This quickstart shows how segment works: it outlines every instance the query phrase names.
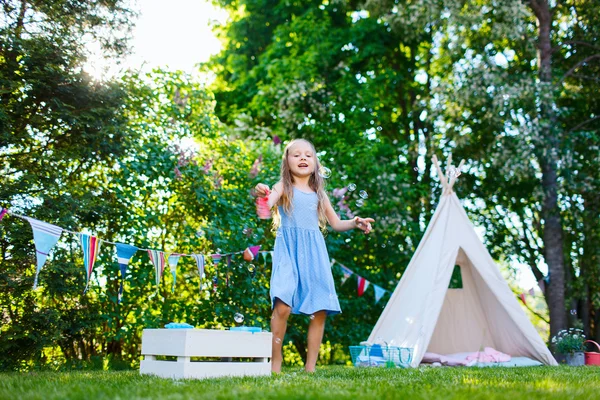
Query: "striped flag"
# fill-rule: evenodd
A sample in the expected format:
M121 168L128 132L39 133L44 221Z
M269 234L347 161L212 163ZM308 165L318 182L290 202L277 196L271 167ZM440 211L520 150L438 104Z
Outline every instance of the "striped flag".
M33 289L36 289L38 285L38 277L40 272L44 265L49 253L59 239L63 229L57 226L46 223L29 217L25 217L29 222L32 227L36 252L37 266L34 281Z
M353 273L350 269L341 264L340 263L340 267L343 274L341 284L343 285L345 282ZM365 289L366 291L366 288Z
M214 266L216 267L220 261L222 257L222 255L220 254L212 254L211 257L213 261Z
M164 271L165 265L165 253L161 251L155 250L147 250L148 254L153 265L155 270L155 279L157 290L157 292L159 287L161 278Z
M364 278L360 276L358 276L358 296L362 296L367 289L370 283L369 281Z
M80 234L80 242L83 250L84 266L86 273L86 285L84 290L84 294L87 292L89 284L90 279L96 259L100 249L100 241L97 237L85 234Z
M128 263L129 265L130 260L137 251L139 249L136 247L131 245L120 243L116 243L117 258L121 275L121 279L119 291L118 296L118 302L120 303L122 297L123 291L123 286L127 271Z
M191 254L191 256L195 259L199 275L200 283L200 290L201 292L203 286L202 284L202 280L204 276L205 260L204 256L200 254Z
M172 253L168 258L168 261L170 269L171 274L173 279L172 288L172 293L174 293L176 284L176 268L181 255L181 254Z

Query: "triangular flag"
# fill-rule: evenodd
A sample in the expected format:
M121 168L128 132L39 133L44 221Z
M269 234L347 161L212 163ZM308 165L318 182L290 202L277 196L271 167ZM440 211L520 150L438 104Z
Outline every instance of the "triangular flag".
M147 250L148 254L153 265L155 270L155 279L158 292L158 290L160 283L161 278L165 267L165 253L161 251L155 250Z
M80 234L80 242L82 247L84 263L84 267L86 272L86 285L84 291L84 295L88 289L89 283L95 262L100 249L100 241L97 237L85 234Z
M364 278L360 276L358 276L358 296L362 296L368 287L370 283L369 281Z
M203 255L199 254L191 254L191 256L195 259L199 275L200 283L200 292L202 289L202 280L204 276L205 260Z
M172 293L174 293L176 284L176 269L179 259L181 255L179 254L173 253L168 257L168 261L170 269L171 274L173 279L172 288Z
M338 263L343 274L341 284L343 285L348 278L353 274L353 271L343 265Z
M386 291L386 290L379 286L375 284L373 284L375 293L375 303L379 303L377 302L382 298Z
M257 246L250 246L249 248L252 253L255 259L258 254L260 250L261 246L259 245Z
M533 287L529 289L528 293L532 296L534 296L535 292L534 293L534 289Z
M542 293L545 293L545 284L544 279L540 279L538 282L538 285Z
M29 217L25 217L29 222L33 230L34 242L36 250L37 265L33 289L36 289L38 284L38 277L40 272L44 265L49 253L59 239L63 229L57 226L46 223Z
M212 254L211 257L213 261L214 266L216 267L220 261L222 256L221 254Z
M267 261L268 259L268 255L271 253L267 251L264 251L260 253L263 257L263 267L267 268L266 267Z
M121 279L119 291L118 296L118 302L120 303L122 297L123 291L123 286L127 271L128 263L129 265L130 260L137 251L139 249L136 247L131 245L120 243L116 243L117 259L121 275Z
M8 213L8 210L4 208L1 208L0 213L0 222L4 216Z
M519 297L523 303L524 304L526 305L527 304L526 302L525 293L521 293L519 296Z
M230 254L229 253L226 257L227 264L226 279L226 286L229 287L230 270L231 264L232 255Z

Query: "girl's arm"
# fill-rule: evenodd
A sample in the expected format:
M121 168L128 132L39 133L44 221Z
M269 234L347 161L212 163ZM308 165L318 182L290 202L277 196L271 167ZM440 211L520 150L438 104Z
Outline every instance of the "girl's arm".
M255 195L258 197L263 198L268 195L268 202L269 208L272 208L278 201L283 191L283 183L280 181L275 184L271 190L268 185L260 183L256 185L255 190Z
M325 197L325 212L328 222L332 228L336 231L341 232L350 230L356 228L361 229L365 234L369 234L372 229L371 224L375 220L371 218L362 218L357 216L350 220L341 220L335 212L328 197Z

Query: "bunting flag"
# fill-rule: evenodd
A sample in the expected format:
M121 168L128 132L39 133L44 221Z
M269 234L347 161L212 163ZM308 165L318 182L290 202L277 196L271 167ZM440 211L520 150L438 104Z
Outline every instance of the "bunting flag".
M94 264L98 255L100 248L100 241L97 237L81 233L83 234L79 234L80 238L80 242L82 247L84 262L84 266L86 273L86 285L84 290L84 294L87 292L89 285L90 278L93 271Z
M218 280L217 271L217 267L223 255L219 254L213 254L211 256L215 270L215 275L213 278L213 292L216 293L217 289Z
M379 303L377 302L382 298L386 291L386 290L375 284L373 284L374 289L375 293L375 303Z
M1 208L0 213L0 221L2 220L4 216L8 213L8 210L4 208Z
M199 254L191 254L191 256L195 259L199 275L200 283L200 284L199 288L201 292L203 287L202 281L203 277L204 277L205 259L203 255Z
M358 295L359 297L362 296L368 287L370 283L369 281L364 278L360 276L358 276Z
M255 246L251 246L248 248L251 252L254 258L256 258L260 250L261 246L259 245Z
M172 291L170 292L174 293L176 284L176 268L181 254L173 253L168 258L168 262L173 280L172 287Z
M227 264L226 279L226 286L229 287L230 270L231 264L232 255L230 254L229 253L226 257Z
M538 285L542 293L545 293L545 284L544 279L540 279L538 282Z
M218 278L216 274L215 275L212 280L213 284L213 293L215 293L217 292L218 282Z
M148 254L153 265L155 269L155 276L157 291L159 287L161 278L165 267L165 253L161 251L155 250L147 250Z
M263 257L263 267L266 268L267 261L268 259L268 255L271 253L268 251L263 251L260 253Z
M345 282L353 273L350 269L340 264L340 267L343 274L341 284L343 285Z
M118 304L122 300L123 290L124 281L126 277L127 269L130 260L137 251L139 249L136 247L131 245L120 243L116 243L117 259L121 275L121 279L120 286L118 294Z
M534 293L534 289L533 287L529 289L528 293L532 296L534 296L535 292Z
M519 297L523 303L524 304L526 305L527 304L526 302L525 293L521 293L519 296Z
M29 217L24 218L29 221L33 231L34 241L36 253L37 264L33 287L34 291L38 285L38 277L40 272L44 265L48 255L62 234L63 229L57 226L46 223Z

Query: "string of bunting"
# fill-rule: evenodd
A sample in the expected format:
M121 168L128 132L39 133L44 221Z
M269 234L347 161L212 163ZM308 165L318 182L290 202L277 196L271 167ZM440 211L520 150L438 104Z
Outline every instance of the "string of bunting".
M359 297L363 295L369 286L372 285L374 290L375 298L375 305L383 297L385 293L389 293L389 291L369 281L365 278L357 274L349 268L342 264L338 261L334 259L331 260L331 265L337 264L340 268L343 276L342 277L341 284L343 285L350 276L355 275L357 278L357 292Z
M224 254L200 254L168 253L164 251L152 249L146 249L123 243L117 243L102 239L96 236L72 231L26 216L15 213L5 208L0 208L0 221L7 215L23 219L29 222L32 228L36 253L36 269L33 287L34 291L38 287L39 275L44 266L48 256L64 232L76 235L79 239L82 250L86 275L86 285L83 294L87 292L94 267L102 242L114 245L116 249L117 260L121 276L118 299L120 303L123 293L123 284L126 277L128 265L132 257L139 251L146 251L155 270L155 280L157 291L167 263L173 279L171 291L174 292L176 283L177 265L180 257L192 257L195 261L200 279L205 277L204 269L207 258L212 259L215 269L222 257L226 257L228 269L230 267L231 257L236 254L243 254L245 261L251 261L262 255L266 264L268 254L272 255L272 251L260 251L260 246L251 246L241 251ZM214 277L213 284L215 291L217 281ZM229 286L229 273L226 279Z
M76 235L79 239L83 255L86 278L86 285L83 294L87 293L97 257L103 242L115 246L120 275L120 282L118 296L118 301L121 301L123 294L123 286L126 276L129 263L133 256L139 251L146 251L154 268L157 292L165 269L168 264L172 278L171 292L174 293L177 280L177 266L181 257L190 257L194 259L201 280L205 277L205 265L210 259L216 269L221 259L225 258L229 271L232 256L241 253L246 261L255 260L261 253L265 266L269 253L273 258L273 251L260 251L260 246L251 246L241 251L222 254L187 254L174 252L170 253L159 250L142 248L128 244L108 241L92 235L72 231L26 216L15 213L5 208L0 208L0 222L5 215L20 218L29 222L32 228L37 262L33 288L37 289L39 281L39 276L51 251L58 241L63 232ZM356 275L358 282L358 297L362 296L369 286L373 286L375 294L375 304L389 291L367 280L333 258L330 265L338 264L343 274L341 285L352 275ZM214 293L218 289L218 277L215 275L212 279ZM226 285L229 286L229 272L226 276ZM204 287L200 282L200 290ZM251 269L253 275L255 270Z

